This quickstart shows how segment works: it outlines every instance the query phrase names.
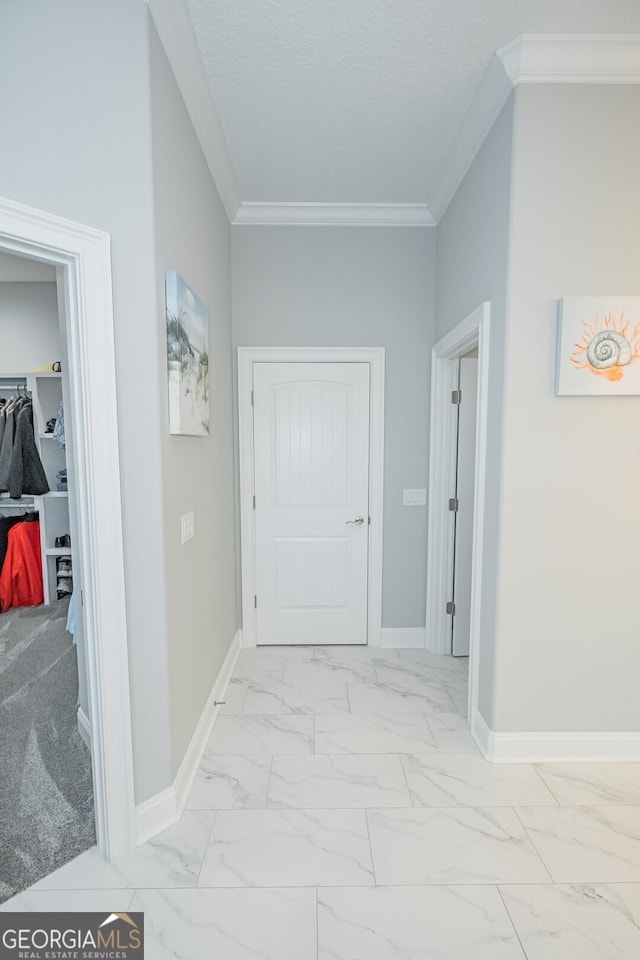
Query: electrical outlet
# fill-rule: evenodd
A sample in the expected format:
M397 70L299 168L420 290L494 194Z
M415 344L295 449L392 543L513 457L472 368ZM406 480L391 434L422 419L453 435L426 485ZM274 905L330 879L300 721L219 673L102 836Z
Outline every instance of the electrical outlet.
M195 521L194 512L192 511L181 517L181 539L182 545L191 539L195 537Z

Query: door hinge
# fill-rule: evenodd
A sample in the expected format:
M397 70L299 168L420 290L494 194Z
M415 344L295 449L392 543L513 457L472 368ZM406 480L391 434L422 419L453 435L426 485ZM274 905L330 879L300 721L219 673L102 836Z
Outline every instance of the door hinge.
M253 508L255 511L256 507L256 498L254 494L253 496Z
M449 498L449 504L448 509L452 512L457 512L459 508L459 502L458 498Z
M446 611L447 615L454 615L455 613L455 604L453 601L449 601L446 605Z
M258 609L257 608L257 597L258 596L254 595L254 608Z
M251 405L254 406L254 390L251 390Z
M457 405L461 405L462 396L462 392L460 389L452 390L451 400L452 404Z

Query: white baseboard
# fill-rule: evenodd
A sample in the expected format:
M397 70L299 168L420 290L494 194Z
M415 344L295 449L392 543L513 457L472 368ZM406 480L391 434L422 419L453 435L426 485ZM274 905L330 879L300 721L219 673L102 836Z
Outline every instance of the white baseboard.
M425 648L426 644L426 633L425 628L382 628L380 646L384 648Z
M91 752L92 746L91 725L88 717L85 711L79 706L77 709L77 721L78 731L80 736Z
M173 824L180 818L177 812L175 784L136 806L136 845L142 844Z
M136 841L138 845L147 841L180 819L220 709L215 703L224 699L225 692L242 646L242 631L238 629L213 686L179 769L173 784L167 789L136 806Z
M494 763L586 762L640 761L640 733L636 732L495 732L490 729L480 713L476 710L472 725L472 734L485 758Z

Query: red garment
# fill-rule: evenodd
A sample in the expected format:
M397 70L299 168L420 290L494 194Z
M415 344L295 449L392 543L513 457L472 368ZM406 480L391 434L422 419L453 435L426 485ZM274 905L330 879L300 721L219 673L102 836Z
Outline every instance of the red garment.
M0 608L4 613L12 607L33 606L43 603L44 598L42 574L40 535L40 523L35 521L17 523L9 532L7 552L0 575Z

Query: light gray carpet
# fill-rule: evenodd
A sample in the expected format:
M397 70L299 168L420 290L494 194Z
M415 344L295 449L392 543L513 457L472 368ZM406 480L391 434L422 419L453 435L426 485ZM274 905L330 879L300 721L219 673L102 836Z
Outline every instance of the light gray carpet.
M90 753L77 732L76 710L78 683L76 649L65 629L68 602L58 602L51 605L13 610L0 618L0 903L21 891L91 846L95 841L95 828Z

